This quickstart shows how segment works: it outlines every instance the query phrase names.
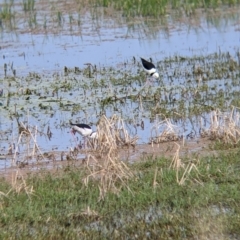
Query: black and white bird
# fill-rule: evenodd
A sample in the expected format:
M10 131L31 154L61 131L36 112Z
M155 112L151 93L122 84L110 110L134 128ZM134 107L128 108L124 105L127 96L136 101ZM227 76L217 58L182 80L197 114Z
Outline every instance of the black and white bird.
M146 60L142 58L141 57L142 64L145 71L152 77L157 78L155 79L159 78L159 73L158 73L156 68L154 64L153 63Z
M75 135L76 131L77 132L84 137L93 138L97 138L97 132L93 131L91 127L87 124L82 123L78 124L75 124L70 121L70 125L72 126L72 130L71 132Z

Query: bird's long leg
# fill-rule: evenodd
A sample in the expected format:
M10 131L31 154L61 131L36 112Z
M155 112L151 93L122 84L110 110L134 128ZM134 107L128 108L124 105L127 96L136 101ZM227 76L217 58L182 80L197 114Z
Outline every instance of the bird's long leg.
M147 73L146 77L146 81L144 87L150 85L148 86L152 86L152 82L153 81L149 80L148 75ZM150 79L151 79L151 78L150 77Z
M87 146L87 140L86 139L87 137L85 135L84 140L84 147L86 150Z
M152 86L153 84L153 77L148 75L147 73L147 75L146 82L150 83L148 84Z
M77 144L77 139L72 131L71 130L71 135L72 135L78 149L79 148L80 150L80 147L78 143Z
M152 79L153 78L148 76L150 75L146 74L146 82L145 86L149 85L152 86L153 85L153 81L151 81Z

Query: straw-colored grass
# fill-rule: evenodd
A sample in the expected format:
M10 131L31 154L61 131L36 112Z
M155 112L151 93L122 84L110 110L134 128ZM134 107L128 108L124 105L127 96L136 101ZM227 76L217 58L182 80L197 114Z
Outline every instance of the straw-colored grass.
M3 203L1 203L5 200L2 198L7 198L9 193L12 191L10 190L6 193L5 193L1 191L0 192L0 210L4 209L3 208Z
M197 160L194 159L186 165L186 164L183 163L179 155L180 149L180 145L176 143L177 148L176 152L169 167L169 169L173 168L176 172L176 180L179 185L184 185L187 180L192 180L197 183L202 184L198 177L198 174L200 174L197 168L196 164L192 163ZM191 174L192 170L195 170L196 174L197 173L195 178L191 178ZM198 165L198 160L197 163Z
M210 117L210 127L202 132L202 135L205 136L209 137L209 139L214 140L220 140L227 144L236 144L239 142L240 138L240 118L239 109L233 106L231 111L222 112L219 110L212 111Z
M22 193L20 192L25 192L30 199L32 194L33 195L34 193L33 186L30 186L27 184L25 179L24 176L19 169L14 173L12 173L12 180L11 184L12 188L11 190L13 190L18 194Z
M174 125L171 122L171 120L166 118L165 120L161 121L159 119L157 115L153 126L151 130L151 134L150 143L153 144L158 144L164 142L172 141L176 141L179 140L178 128Z
M11 190L16 192L18 194L24 192L28 195L29 199L34 192L33 187L28 185L25 179L25 175L21 173L20 169L28 164L28 160L35 159L33 160L37 161L41 159L45 159L44 155L38 145L37 141L37 137L39 133L37 126L33 127L27 126L22 122L20 122L17 117L18 129L18 137L13 137L13 143L11 147L12 157L12 165L17 167L16 171L12 173ZM17 142L15 143L15 139Z
M26 193L26 194L30 199L32 194L33 195L34 193L33 186L28 185L25 179L23 174L21 173L20 169L19 169L14 172L12 172L12 180L10 184L11 184L11 189L6 193L0 191L0 209L1 207L1 201L2 197L8 197L8 196L10 192L14 192L18 194L22 193L22 192Z
M130 191L128 184L128 180L134 176L128 167L123 161L119 160L119 153L118 155L119 146L135 144L137 137L131 138L124 126L124 121L115 115L109 120L106 116L102 116L99 121L98 128L98 138L92 142L93 146L93 151L87 155L86 166L88 171L88 175L84 178L84 182L87 187L90 179L97 180L99 188L99 200L103 199L108 191L111 191L117 194L122 187L126 187Z
M37 126L31 128L31 127L24 125L24 123L18 121L19 133L18 139L16 145L14 142L13 146L14 154L13 153L12 163L15 167L19 162L21 165L28 162L26 161L29 159L39 159L39 154L42 159L46 159L45 158L40 148L37 143L37 137L39 133L37 127ZM23 145L23 149L20 153L19 150L21 145Z

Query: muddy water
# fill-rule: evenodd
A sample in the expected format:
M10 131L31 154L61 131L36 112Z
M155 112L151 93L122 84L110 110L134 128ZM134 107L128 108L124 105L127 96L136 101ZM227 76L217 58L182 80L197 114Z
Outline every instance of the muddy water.
M65 151L75 146L80 139L75 139L70 135L68 122L70 118L75 122L91 122L94 129L100 114L99 106L95 102L97 97L101 98L104 92L94 89L82 89L82 85L71 91L62 91L56 100L63 99L65 104L70 106L64 109L59 108L59 103L51 103L50 110L36 110L40 103L37 97L31 96L32 103L26 102L26 96L19 96L7 98L9 92L24 91L28 88L36 90L38 96L45 96L48 100L55 101L57 95L53 96L53 76L58 76L59 84L63 81L67 82L74 78L66 79L63 71L64 67L71 68L77 67L86 69L86 63L90 63L102 69L111 67L118 71L125 71L126 74L137 73L139 69L130 64L134 56L139 61L139 57L152 58L154 63L172 56L189 56L198 55L203 57L209 54L217 52L228 52L236 59L236 52L240 45L239 18L235 13L222 17L221 14L215 18L209 19L204 15L196 20L190 18L180 22L169 17L167 25L163 26L156 22L150 26L142 23L136 22L130 25L124 20L119 24L113 20L101 18L96 22L90 13L81 14L81 27L74 26L71 31L69 24L61 25L55 32L52 28L47 31L41 29L30 29L27 24L22 23L14 30L3 28L1 33L0 66L0 89L3 89L3 94L0 98L1 107L0 124L0 150L2 155L8 154L13 142L17 145L19 149L13 148L13 153L20 154L27 151L26 147L18 145L18 131L16 120L9 116L15 112L19 112L21 121L32 126L37 126L39 131L45 133L44 137L38 134L36 140L42 152L53 150ZM134 126L129 127L130 133L139 135L139 143L147 143L151 135L152 124L149 119L149 115L144 113L145 107ZM105 113L109 116L115 113L134 119L133 109L139 108L138 104L129 102L120 111L113 107L108 108ZM191 131L191 121L186 120L181 126L180 135L188 135ZM41 76L41 80L37 80L36 76L26 81L24 77L29 76L29 72L36 73ZM16 70L17 81L9 84L10 79L13 75L13 69ZM50 141L46 135L49 126L53 135ZM93 81L83 77L76 78L76 86L79 81ZM73 114L72 110L75 106L73 102L82 106ZM114 94L115 88L105 87L106 92ZM145 124L145 128L135 127L142 119ZM0 167L9 166L10 162L3 161ZM4 72L4 64L7 64L7 81ZM129 67L124 68L126 62ZM109 73L110 77L116 73ZM47 92L48 87L51 91ZM54 84L58 84L55 80Z

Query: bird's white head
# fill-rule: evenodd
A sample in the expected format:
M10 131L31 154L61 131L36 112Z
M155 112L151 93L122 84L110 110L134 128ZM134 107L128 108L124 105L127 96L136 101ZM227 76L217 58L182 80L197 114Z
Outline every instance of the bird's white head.
M98 138L98 133L96 132L92 132L89 136L89 138L96 139Z
M159 79L159 74L160 73L156 72L151 76L157 79L158 77Z
M74 136L76 134L76 130L72 128L71 131L71 132Z

